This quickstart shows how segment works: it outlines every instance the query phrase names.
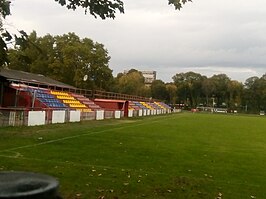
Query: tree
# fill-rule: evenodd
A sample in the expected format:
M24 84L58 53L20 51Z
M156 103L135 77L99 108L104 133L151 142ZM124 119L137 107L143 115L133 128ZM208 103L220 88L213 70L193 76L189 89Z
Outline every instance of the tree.
M176 75L172 77L172 78L177 89L177 101L178 103L182 103L187 104L188 102L187 103L188 99L187 101L189 95L188 92L188 88L186 84L185 83L185 77L184 73L177 73Z
M151 85L151 94L153 98L162 100L166 100L167 98L167 92L165 83L161 80L154 80Z
M241 104L242 93L243 91L243 87L242 83L239 82L235 80L233 80L228 83L228 89L227 87L229 94L229 100L228 107L232 109L238 108Z
M190 106L195 107L199 104L200 100L201 90L201 85L204 77L202 76L201 75L201 74L193 72L188 72L186 73L181 73L177 74L174 76L173 77L174 82L177 87L179 97L180 95L181 97L181 101L179 102L186 102L190 104Z
M90 67L87 68L87 74L92 83L94 88L102 90L110 90L111 84L113 80L112 70L110 69L108 65L110 58L108 55L108 51L106 50L102 44L96 43L95 42L95 47L92 52L92 58L90 63Z
M260 79L260 85L259 85L261 92L261 99L260 106L260 110L262 110L266 111L266 72Z
M173 83L168 83L167 85L166 83L166 88L168 96L167 101L172 104L176 104L177 96L177 88L175 84Z
M266 111L266 74L265 74L260 78L255 76L253 77L248 78L245 82L244 87L244 104L242 105L246 106L246 108L248 112L256 113L261 110L262 110Z
M246 111L251 112L257 112L259 109L259 101L258 99L260 98L259 91L259 77L255 76L249 78L245 81L244 88L244 104Z
M118 92L126 94L135 95L143 95L144 90L146 94L146 91L144 82L144 78L141 72L135 70L135 69L133 70L129 70L131 71L126 74L124 74L117 79L117 85L116 87Z
M50 35L49 34L43 37L38 37L36 32L34 30L28 37L30 42L28 42L26 49L21 46L15 46L15 48L9 50L9 58L10 62L9 64L9 68L19 70L46 75L49 75L49 69L48 65L53 62L55 56L53 48L54 41L54 37Z
M215 90L213 94L216 100L216 103L218 107L227 106L229 102L229 96L228 89L228 85L231 80L230 79L226 74L217 74L219 75L214 75L210 78L213 82L215 86Z
M69 9L75 10L79 7L80 7L84 9L86 14L89 10L89 13L95 17L99 16L99 17L103 19L110 18L115 18L115 16L117 9L120 13L124 13L124 6L123 1L119 0L69 0L54 0L63 6L65 6ZM193 0L168 0L168 5L173 5L176 9L180 10L185 3Z
M122 1L120 0L74 0L54 0L63 6L65 6L69 9L76 10L76 8L80 7L84 9L86 14L89 10L89 13L95 17L99 16L99 17L103 19L110 18L115 18L115 14L117 10L121 12L119 13L124 13L124 6Z
M11 36L8 32L4 31L3 26L3 21L7 15L10 15L10 2L6 0L0 0L0 31L1 35L0 40L0 66L2 66L7 63L8 63L7 52L8 49L7 46L6 42L9 42L11 40Z
M81 39L73 33L65 34L61 36L55 36L47 35L43 37L37 37L36 31L29 35L30 41L28 47L25 49L18 47L10 51L10 68L29 72L38 73L77 87L91 89L99 89L108 90L113 79L112 72L108 65L110 58L107 51L102 44L96 43L88 38ZM88 77L86 81L83 80L85 75Z
M206 106L210 106L209 98L214 95L215 88L215 84L213 80L212 82L212 79L208 78L204 78L203 82L202 83L202 91L205 96L206 100L206 104L204 103Z

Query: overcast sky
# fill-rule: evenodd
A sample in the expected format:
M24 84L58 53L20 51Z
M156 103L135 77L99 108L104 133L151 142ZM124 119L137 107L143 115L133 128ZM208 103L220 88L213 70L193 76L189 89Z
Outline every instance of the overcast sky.
M60 35L70 32L74 32L81 38L87 37L104 45L111 56L110 65L114 75L127 69L134 68L138 70L157 70L157 78L170 83L173 76L177 73L193 71L209 77L215 74L226 73L231 79L244 82L248 77L255 76L261 77L266 71L266 0L193 0L193 3L188 3L179 11L168 5L168 0L124 0L125 14L117 14L115 20L109 19L105 20L97 19L90 15L85 15L83 10L72 11L60 6L55 0L13 0L11 10L12 16L8 18L9 29L18 30L22 29L29 33L35 30L40 37L47 34Z

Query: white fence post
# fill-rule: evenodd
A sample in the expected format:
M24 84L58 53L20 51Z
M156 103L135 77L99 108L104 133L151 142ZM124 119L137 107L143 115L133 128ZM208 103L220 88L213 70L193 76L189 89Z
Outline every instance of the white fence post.
M15 126L15 124L16 112L14 111L10 111L9 116L9 125L11 126Z
M133 117L133 110L128 110L128 117Z
M143 109L143 116L146 116L147 114L147 109Z
M121 111L115 111L115 119L120 119L121 117Z
M52 121L53 125L55 123L65 123L65 119L66 111L62 110L64 111L60 110L56 111L57 110L53 110L52 115Z
M143 116L143 110L141 108L138 113L138 116Z
M103 120L104 118L104 110L100 110L96 111L96 120Z
M81 114L81 112L79 111L70 111L70 116L69 121L72 122L80 122Z
M28 116L28 126L43 125L45 125L45 111L29 111Z

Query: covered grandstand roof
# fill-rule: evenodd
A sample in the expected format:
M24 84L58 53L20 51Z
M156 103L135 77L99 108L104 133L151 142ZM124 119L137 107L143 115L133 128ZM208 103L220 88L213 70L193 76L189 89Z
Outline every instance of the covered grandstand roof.
M45 75L31 73L27 72L14 70L8 69L1 69L0 72L0 76L3 77L9 81L14 81L24 83L41 84L41 85L54 86L59 87L72 89L76 89L75 87L71 86L44 76Z

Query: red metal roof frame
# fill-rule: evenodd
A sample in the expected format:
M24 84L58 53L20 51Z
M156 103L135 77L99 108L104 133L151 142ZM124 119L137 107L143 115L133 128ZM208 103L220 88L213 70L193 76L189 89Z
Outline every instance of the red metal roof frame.
M94 99L93 101L100 102L107 102L120 103L124 103L128 100L114 100L106 99L102 99L96 98L98 99Z

